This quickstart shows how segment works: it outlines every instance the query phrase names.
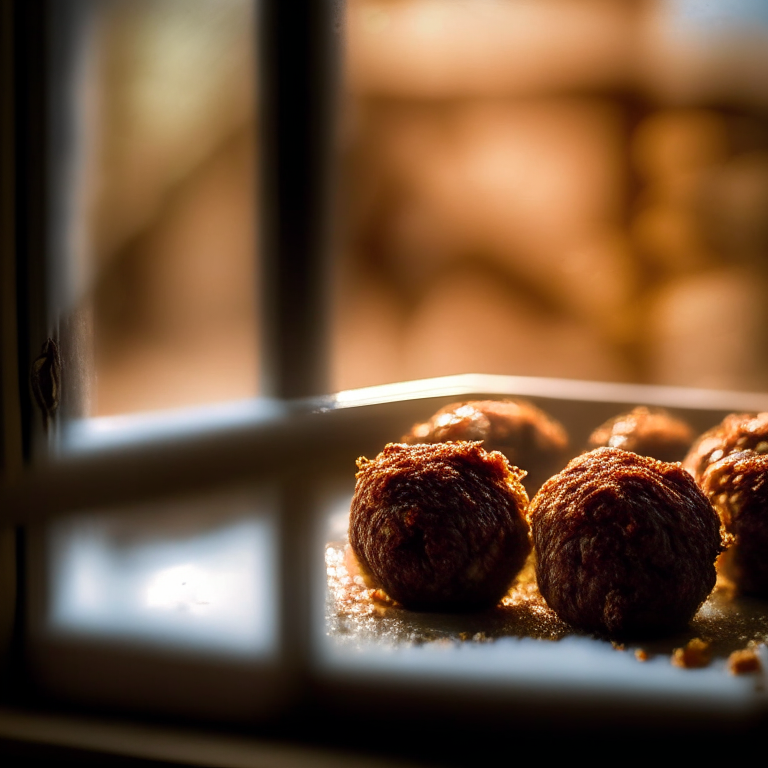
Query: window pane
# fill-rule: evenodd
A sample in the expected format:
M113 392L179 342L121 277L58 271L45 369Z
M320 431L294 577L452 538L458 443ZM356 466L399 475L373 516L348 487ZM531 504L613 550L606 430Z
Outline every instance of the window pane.
M259 498L254 493L190 499L145 505L138 508L72 517L52 524L46 531L49 563L47 631L54 635L170 648L199 654L257 658L275 654L277 638L276 537L273 500L263 493Z
M342 179L344 226L337 267L334 349L335 390L471 372L764 391L768 383L766 348L768 149L766 15L753 3L712 2L703 12L693 2L507 1L347 0ZM694 620L691 632L720 642L717 659L699 678L678 676L669 661L678 638L662 637L648 666L647 646L635 657L551 621L530 569L497 606L482 615L409 610L393 602L366 567L393 565L389 550L425 552L427 582L450 558L425 546L423 528L409 538L385 524L383 484L369 494L379 528L365 540L372 558L361 566L348 546L347 524L355 470L349 462L347 495L329 496L325 520L325 623L317 622L318 665L333 679L401 687L405 703L434 683L434 700L460 700L469 688L528 703L524 695L569 701L576 711L592 694L608 703L695 708L706 702L723 710L745 689L724 673L729 652L764 637L765 613L715 590ZM572 435L571 459L601 422L635 403L678 406L695 398L691 392L661 390L554 382L562 387L560 403L549 401ZM393 415L391 428L368 458L410 430ZM716 424L724 413L715 408L694 418L697 432ZM406 529L411 523L410 507L398 496L396 507ZM402 586L409 568L403 564L392 581ZM525 397L548 397L531 382ZM758 631L750 637L740 630L754 619ZM424 403L424 421L438 410Z
M250 719L273 711L285 692L284 616L279 603L278 489L268 482L257 486L222 487L192 496L170 495L158 500L90 509L29 529L27 537L27 628L25 645L29 674L39 688L66 701L154 713L237 720Z
M443 2L436 0L348 0L342 189L346 222L338 271L334 371L336 389L457 373L520 374L762 391L768 384L765 252L768 247L764 213L768 199L768 122L765 118L766 19L759 3L710 3L703 12L692 2Z
M118 0L90 5L80 79L79 108L83 226L82 249L72 258L79 294L92 313L92 371L88 415L106 415L250 397L257 393L256 263L255 34L254 4L249 0Z

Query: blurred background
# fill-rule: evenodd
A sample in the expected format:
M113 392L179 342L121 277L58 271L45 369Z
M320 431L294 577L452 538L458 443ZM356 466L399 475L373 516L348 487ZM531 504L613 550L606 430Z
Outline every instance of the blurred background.
M768 388L767 330L768 156L768 5L760 0L630 0L346 0L343 80L338 129L330 386L334 390L464 372L533 375L747 390ZM79 264L84 304L93 319L93 379L89 415L106 415L249 397L258 394L258 98L254 65L255 13L252 0L114 0L96 6L83 98L88 138L83 174L84 252Z

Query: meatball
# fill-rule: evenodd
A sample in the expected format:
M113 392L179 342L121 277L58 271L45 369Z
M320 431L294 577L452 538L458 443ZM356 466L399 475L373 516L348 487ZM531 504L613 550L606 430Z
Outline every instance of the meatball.
M768 412L755 414L745 413L736 413L726 416L720 424L707 431L698 438L683 461L685 468L699 481L710 463L718 461L729 454L746 450L752 450L758 453L768 453Z
M428 611L467 611L484 609L498 604L521 569L531 548L526 517L528 497L520 481L525 472L510 465L502 453L485 451L477 441L421 445L389 444L374 460L358 459L357 482L352 502L349 529L349 544L368 580L407 608Z
M723 571L735 582L741 592L762 597L768 597L768 455L749 450L731 454L707 466L701 479L701 486L720 516L727 530L734 538L734 542L722 560Z
M595 430L588 439L588 450L600 447L609 447L621 449L667 462L682 461L694 438L693 431L687 423L673 416L664 409L656 409L640 406L607 421Z
M652 636L686 626L716 582L715 560L723 548L724 536L719 519L707 499L681 464L667 463L622 450L604 447L574 458L563 471L546 482L531 503L529 510L539 588L548 605L564 620L578 628L612 637Z
M482 400L455 403L440 409L426 422L415 425L401 441L408 444L435 443L463 440L482 441L487 451L501 451L512 465L522 467L528 473L524 482L527 492L532 493L549 477L563 466L568 456L569 438L563 426L543 411L528 402L511 400Z

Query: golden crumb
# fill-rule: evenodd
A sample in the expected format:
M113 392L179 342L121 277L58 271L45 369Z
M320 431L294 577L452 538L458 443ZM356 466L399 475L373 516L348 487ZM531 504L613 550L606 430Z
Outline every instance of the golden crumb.
M500 452L486 452L479 442L466 441L411 445L388 443L375 459L360 465L349 517L349 545L363 573L371 574L365 582L382 589L408 611L473 612L497 606L521 571L532 549L526 515L529 499L520 480L526 472L510 464Z
M620 651L624 651L627 649L626 648L625 644L617 642L618 641L611 641L611 643L614 649Z
M635 658L640 662L645 662L649 660L649 655L647 651L639 648L635 650Z
M392 604L393 602L383 589L373 589L370 594L370 598L375 602L387 604Z
M732 675L737 675L760 672L762 669L762 663L755 649L749 647L732 652L728 659L728 669Z
M711 659L711 655L710 644L700 638L694 638L682 648L676 648L673 652L671 661L674 666L685 668L699 668L708 666Z

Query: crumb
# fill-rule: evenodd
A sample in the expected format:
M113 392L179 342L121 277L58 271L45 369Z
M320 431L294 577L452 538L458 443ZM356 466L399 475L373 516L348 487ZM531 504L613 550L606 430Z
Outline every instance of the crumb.
M721 559L720 568L735 584L741 593L762 597L768 596L768 564L765 559L768 548L768 523L765 512L768 499L768 486L765 481L768 474L768 454L747 450L733 453L708 465L700 479L700 485L719 515L728 533L733 539L733 544Z
M701 435L692 446L682 464L699 482L708 466L733 453L749 450L762 454L768 452L768 412L758 413L734 413L725 417L721 423Z
M759 656L754 648L748 648L750 647L732 652L728 659L728 669L731 674L736 675L746 674L760 672L762 669L762 663Z
M370 598L375 602L377 602L391 605L393 602L383 589L375 589L371 591Z
M603 447L577 457L561 472L548 480L530 503L529 514L535 554L538 589L548 605L564 621L580 629L621 641L663 634L686 627L716 584L715 559L723 548L721 524L713 508L691 476L679 464L663 462L623 450ZM633 567L635 562L644 562L645 568Z
M636 649L634 654L636 659L640 662L645 662L649 660L649 655L647 651L643 649Z
M701 668L709 665L711 658L710 643L700 638L694 638L682 648L676 648L673 652L671 661L674 666L685 668Z
M605 446L629 451L667 462L683 461L694 437L691 427L679 418L674 417L664 409L640 406L612 418L596 429L590 436L588 443L589 450Z
M528 475L521 479L529 494L533 494L547 478L562 468L567 459L569 448L569 438L563 426L545 412L525 400L495 400L465 401L451 404L440 409L425 423L416 424L401 440L406 444L439 443L450 441L483 441L483 447L489 451L497 450L504 454L512 465L523 468Z
M612 645L615 650L621 651L625 651L627 649L626 648L625 644L614 641L612 641Z
M367 582L381 589L406 609L421 611L466 612L494 607L501 601L523 567L531 549L527 519L528 497L520 481L525 472L511 465L501 452L487 452L478 442L451 442L434 444L388 444L374 460L360 458L349 523L349 545Z

